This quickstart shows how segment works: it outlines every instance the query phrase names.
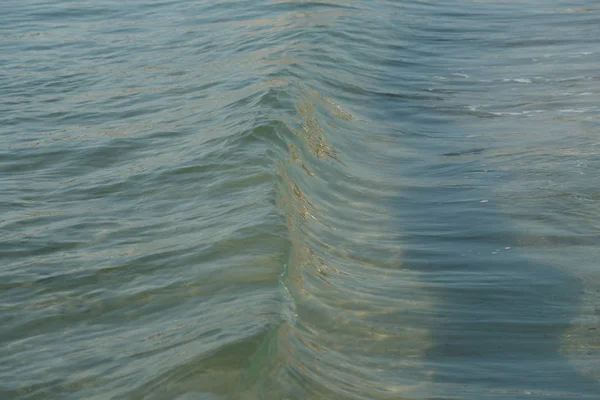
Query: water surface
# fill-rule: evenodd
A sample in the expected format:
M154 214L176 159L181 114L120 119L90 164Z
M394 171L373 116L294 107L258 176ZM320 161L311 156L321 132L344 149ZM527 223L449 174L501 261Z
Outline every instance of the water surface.
M61 1L29 0L3 2L0 7L0 396L4 399L300 399L598 399L600 388L600 173L600 72L600 9L593 0L525 1L258 0L254 1L133 0Z

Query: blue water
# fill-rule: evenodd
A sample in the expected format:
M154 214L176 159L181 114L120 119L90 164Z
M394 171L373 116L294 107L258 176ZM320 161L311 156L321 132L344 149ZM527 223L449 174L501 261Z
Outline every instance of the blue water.
M600 71L600 6L592 0L523 1L261 0L252 1L132 0L8 0L0 8L0 399L175 399L179 400L430 399L600 399Z

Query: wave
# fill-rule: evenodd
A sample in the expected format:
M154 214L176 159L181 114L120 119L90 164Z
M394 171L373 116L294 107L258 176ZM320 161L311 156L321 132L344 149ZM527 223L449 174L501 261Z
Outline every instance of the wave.
M391 224L390 212L375 199L381 199L393 192L391 183L369 180L369 176L376 176L375 165L360 164L361 173L357 173L347 164L358 165L342 153L338 148L370 146L356 134L357 117L331 99L297 82L277 88L296 98L296 118L272 122L273 131L260 128L252 135L266 141L276 135L278 148L274 160L277 182L277 206L283 215L289 234L289 255L281 273L282 322L270 333L253 358L240 393L241 398L269 398L358 397L376 392L386 398L398 398L423 382L423 368L417 367L429 342L424 320L430 311L427 299L414 271L402 269L402 249L396 240L398 233ZM387 378L376 372L398 370L406 371L403 381L399 381L396 374ZM399 327L391 321L400 318L407 324Z

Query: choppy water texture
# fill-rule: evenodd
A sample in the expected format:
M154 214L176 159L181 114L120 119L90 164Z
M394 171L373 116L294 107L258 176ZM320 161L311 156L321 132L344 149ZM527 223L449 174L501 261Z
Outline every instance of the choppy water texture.
M600 5L593 0L521 1L260 0L252 1L154 0L2 1L0 10L0 399L175 399L179 400L430 399L600 399L600 119Z

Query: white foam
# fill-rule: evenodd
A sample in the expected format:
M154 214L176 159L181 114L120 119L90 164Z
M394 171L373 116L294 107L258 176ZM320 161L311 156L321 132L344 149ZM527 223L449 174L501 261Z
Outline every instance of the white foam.
M518 78L510 79L506 78L502 80L505 82L509 82L526 83L532 83L532 80L527 78Z
M582 113L590 110L591 108L587 107L589 108L571 109L567 109L559 110L559 112L572 113Z

